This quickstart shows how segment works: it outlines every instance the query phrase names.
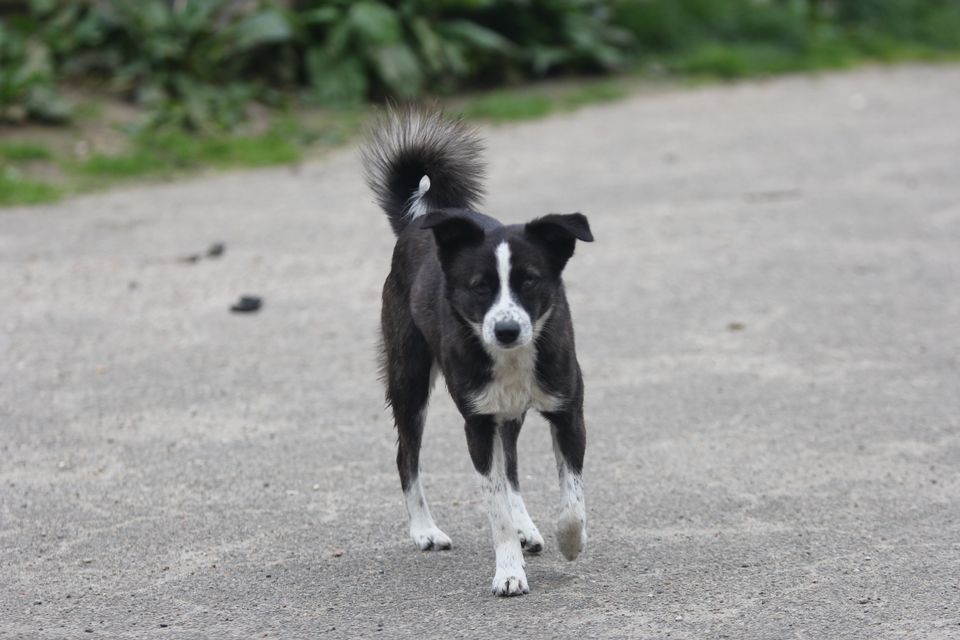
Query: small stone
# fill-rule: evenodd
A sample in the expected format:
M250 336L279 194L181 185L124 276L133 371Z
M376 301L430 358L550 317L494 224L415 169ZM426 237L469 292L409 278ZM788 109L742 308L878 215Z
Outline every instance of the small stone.
M243 295L235 304L230 307L230 311L237 313L252 313L258 311L262 306L262 298L255 295Z

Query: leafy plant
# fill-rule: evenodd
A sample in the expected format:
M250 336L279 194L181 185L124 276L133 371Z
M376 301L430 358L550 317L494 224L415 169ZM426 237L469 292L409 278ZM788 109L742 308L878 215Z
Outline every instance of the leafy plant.
M27 118L49 122L63 122L69 118L69 108L60 98L55 90L53 69L50 63L48 50L41 44L23 33L28 30L23 26L19 29L11 28L0 22L0 120L19 121Z
M96 5L107 55L100 55L113 66L111 80L114 88L128 94L150 111L147 128L159 128L166 125L195 130L230 129L243 119L246 105L257 94L261 84L256 78L244 78L244 72L258 50L269 45L288 41L292 34L287 19L279 10L259 5L247 10L237 10L237 3L226 0L186 0L175 2L164 0L109 0Z
M300 2L297 12L303 46L306 76L314 98L323 103L356 103L365 98L390 96L405 99L419 95L427 86L436 89L451 89L473 74L481 62L504 61L512 54L513 46L507 39L487 27L459 16L456 9L492 3L488 0L438 3L418 0L402 0L398 2L329 0L321 1Z

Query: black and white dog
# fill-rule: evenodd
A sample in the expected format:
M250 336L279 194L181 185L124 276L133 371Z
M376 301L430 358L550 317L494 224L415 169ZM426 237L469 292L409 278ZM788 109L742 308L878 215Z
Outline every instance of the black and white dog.
M579 213L546 215L523 225L505 225L472 209L482 195L482 145L475 134L458 121L445 120L440 113L402 108L389 110L375 128L362 154L368 181L397 236L391 269L383 288L382 324L383 372L398 434L397 463L410 521L410 535L421 550L451 548L451 540L433 521L419 478L419 454L428 400L436 374L440 370L464 420L469 452L479 477L495 543L496 567L492 588L496 595L511 596L529 592L522 549L534 554L542 550L545 541L529 516L519 491L516 443L527 410L539 410L551 426L562 497L557 537L561 552L570 561L578 556L586 541L582 469L586 438L583 414L583 382L574 347L574 333L561 275L577 241L593 241L587 219Z

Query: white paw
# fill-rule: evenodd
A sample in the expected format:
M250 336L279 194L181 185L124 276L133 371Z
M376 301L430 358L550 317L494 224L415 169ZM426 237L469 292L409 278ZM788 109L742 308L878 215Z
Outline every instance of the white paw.
M566 559L571 561L577 558L584 548L586 541L586 533L584 523L581 517L573 512L567 512L560 517L557 527L557 538L559 547L561 552Z
M533 523L528 521L530 526L518 528L518 536L523 550L529 553L534 554L540 553L544 547L544 540L538 529Z
M492 592L498 596L517 596L529 593L529 588L524 570L520 568L515 568L511 570L498 570L492 582Z
M411 528L410 533L411 537L416 545L421 551L434 550L449 550L452 545L451 539L443 532L439 528L435 527Z

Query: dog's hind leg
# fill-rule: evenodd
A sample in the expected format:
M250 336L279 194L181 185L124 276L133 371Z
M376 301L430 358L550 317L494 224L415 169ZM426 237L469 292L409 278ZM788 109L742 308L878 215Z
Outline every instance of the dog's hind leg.
M523 421L523 417L516 420L503 422L498 429L504 451L509 497L512 515L522 548L531 553L538 553L543 550L544 540L528 513L521 495L519 485L517 451L517 442Z
M419 460L426 411L434 377L432 356L424 338L412 322L398 324L395 316L390 323L384 322L384 365L387 387L387 399L392 409L398 435L397 465L408 514L410 536L420 550L442 550L451 548L451 540L434 522L420 481Z
M529 589L524 569L524 559L512 512L507 474L507 465L502 438L497 436L498 426L491 415L475 415L467 418L465 427L470 455L480 479L481 488L491 527L496 559L496 571L492 584L492 591L498 596L512 596L527 593Z
M576 403L567 410L559 412L543 412L544 417L550 422L561 492L561 511L557 526L557 540L562 554L569 560L574 560L584 548L587 539L586 528L586 516L582 475L583 461L586 442L586 435L581 402Z

